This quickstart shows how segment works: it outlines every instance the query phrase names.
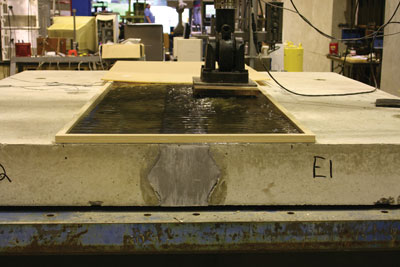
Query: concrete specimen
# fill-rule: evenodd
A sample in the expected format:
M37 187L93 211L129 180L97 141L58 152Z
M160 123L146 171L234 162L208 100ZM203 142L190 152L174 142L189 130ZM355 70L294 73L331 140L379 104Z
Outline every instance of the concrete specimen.
M55 144L55 136L104 85L100 79L106 72L36 71L21 73L0 81L0 206L170 206L251 205L349 205L400 204L400 110L393 108L375 108L375 99L393 97L379 90L375 93L348 97L334 97L310 98L291 95L283 91L265 76L264 84L259 88L271 95L301 123L316 134L316 144L242 143L158 144ZM298 92L315 94L369 91L371 87L333 73L275 73L276 78L286 86Z

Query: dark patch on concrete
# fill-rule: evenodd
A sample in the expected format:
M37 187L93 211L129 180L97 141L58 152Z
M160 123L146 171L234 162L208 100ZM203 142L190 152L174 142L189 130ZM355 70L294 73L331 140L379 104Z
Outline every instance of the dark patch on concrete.
M183 85L167 85L163 84L143 85L134 85L127 83L115 83L112 88L98 104L71 129L69 133L94 134L234 134L263 133L280 134L301 133L297 126L263 94L252 97L195 97L191 86ZM82 91L72 91L68 93L78 93Z
M104 201L89 201L89 205L92 206L102 206L103 202Z
M268 194L272 193L270 192L272 188L275 184L276 183L272 182L270 183L269 183L267 187L262 190L264 193Z
M210 193L209 198L209 204L214 205L222 205L225 201L227 194L227 185L225 180L221 179L220 179L216 185Z
M154 189L158 193L161 202L161 206L208 206L208 196L217 182L220 175L219 169L210 155L208 146L194 145L169 145L160 147L160 155L157 162L151 170L148 176L148 180Z
M397 114L392 116L395 118L399 118L400 120L400 114Z
M157 148L151 150L149 155L147 157L147 161L146 159L147 166L145 166L141 169L140 174L140 185L142 196L144 201L147 205L158 206L159 206L161 202L160 201L161 199L157 192L156 192L148 179L148 176L150 172L158 161L160 156L160 151L157 145Z
M387 198L382 198L380 199L376 202L373 204L380 205L378 204L382 205L383 204L388 205L392 205L396 204L394 197L389 197Z
M227 184L226 180L227 174L227 166L226 162L227 162L228 153L220 152L222 153L217 153L218 150L213 150L211 154L211 156L216 163L219 168L220 172L220 176L217 183L216 184L210 192L208 199L209 204L212 205L223 205L226 199L227 193Z

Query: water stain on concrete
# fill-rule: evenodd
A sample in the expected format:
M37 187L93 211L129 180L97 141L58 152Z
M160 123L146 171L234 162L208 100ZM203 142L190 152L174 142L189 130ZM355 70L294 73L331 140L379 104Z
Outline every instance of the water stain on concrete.
M394 197L390 197L384 198L384 197L380 199L376 202L373 204L380 205L395 205L396 203Z
M275 184L276 183L272 182L270 183L269 183L267 187L262 190L264 193L269 194L271 193L272 186L273 188Z
M149 154L146 156L147 160L146 159L147 166L145 166L141 169L140 176L140 186L142 195L144 202L148 205L155 206L159 206L160 204L160 197L158 193L156 192L148 179L148 176L150 172L159 159L160 155L160 151L158 146L154 146L154 149L149 150Z
M208 206L208 198L210 193L217 183L220 173L217 165L210 155L208 145L162 145L160 148L160 154L154 166L148 174L147 179L152 187L159 197L161 206Z
M216 149L211 149L210 152L211 156L216 163L220 171L220 175L218 181L210 192L208 199L209 206L210 205L223 205L225 202L227 195L227 158L229 157L228 153L223 153L223 152Z

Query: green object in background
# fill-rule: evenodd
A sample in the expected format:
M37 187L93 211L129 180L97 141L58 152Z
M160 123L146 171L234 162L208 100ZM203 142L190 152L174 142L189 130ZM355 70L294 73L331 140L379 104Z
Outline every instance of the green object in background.
M121 16L122 19L130 22L137 23L144 23L144 10L146 5L146 1L140 2L137 0L133 4L133 11L131 11L132 3L132 1L130 0L129 1L128 11L126 11L124 16Z

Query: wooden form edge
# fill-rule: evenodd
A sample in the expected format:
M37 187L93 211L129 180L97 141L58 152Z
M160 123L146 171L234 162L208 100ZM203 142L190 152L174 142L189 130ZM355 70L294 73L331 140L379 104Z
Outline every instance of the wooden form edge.
M306 135L310 136L314 136L314 141L312 142L315 142L315 134L300 122L284 107L269 94L267 93L265 89L262 90L258 89L284 114L287 118L289 120L301 131Z
M80 110L76 116L62 129L55 135L55 143L151 143L155 144L160 143L315 143L315 135L306 127L298 121L280 104L270 95L264 90L260 90L259 86L255 87L272 103L303 133L299 134L71 134L68 132L102 100L112 87L113 82L107 82L98 94L94 95Z
M151 143L155 144L160 143L314 143L315 137L314 135L300 134L89 134L61 134L56 136L56 142L59 143L136 143Z
M69 122L57 133L55 137L55 141L57 142L59 136L62 136L68 134L71 129L80 121L80 119L87 115L105 96L109 91L111 88L112 82L108 82L100 88L100 92L99 92L92 97L79 111L76 115L74 115L70 122Z

